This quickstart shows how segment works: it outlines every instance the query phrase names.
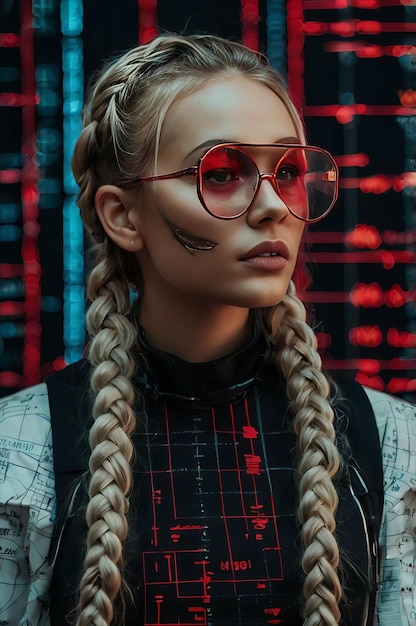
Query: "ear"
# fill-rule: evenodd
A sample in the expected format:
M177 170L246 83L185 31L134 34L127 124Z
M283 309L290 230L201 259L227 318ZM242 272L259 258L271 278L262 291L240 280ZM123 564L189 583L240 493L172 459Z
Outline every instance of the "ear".
M143 247L143 242L139 225L137 206L137 195L113 185L104 185L99 187L95 195L95 207L101 223L108 236L121 248L128 251L136 252ZM136 209L133 214L132 208Z

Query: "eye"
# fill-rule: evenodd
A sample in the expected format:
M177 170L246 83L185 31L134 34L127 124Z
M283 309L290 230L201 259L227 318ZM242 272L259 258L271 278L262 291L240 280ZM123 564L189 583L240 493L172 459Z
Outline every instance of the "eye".
M296 165L283 164L276 172L275 176L277 180L286 181L290 181L295 179L304 174Z
M235 181L239 179L238 172L232 169L228 168L217 168L219 169L214 169L204 172L203 177L203 183L219 184L223 184Z

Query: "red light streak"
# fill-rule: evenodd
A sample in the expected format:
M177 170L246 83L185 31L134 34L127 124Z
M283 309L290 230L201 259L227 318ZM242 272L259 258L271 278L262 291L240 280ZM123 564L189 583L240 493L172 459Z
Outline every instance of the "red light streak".
M20 45L20 36L14 33L1 33L0 36L0 47L19 47Z
M386 340L388 345L394 347L403 349L404 348L416 348L416 333L412 333L405 331L400 331L395 328L391 328L387 330Z
M338 155L334 157L338 167L364 167L369 164L370 159L368 155L364 153L356 153L354 154Z
M334 9L345 9L351 7L366 9L375 9L385 7L391 7L410 6L414 4L414 0L304 0L304 9L307 10Z
M153 40L158 35L157 18L157 0L138 0L139 18L138 42L141 44L145 44Z
M396 377L391 379L388 383L386 388L388 392L393 394L414 392L416 389L416 379L400 378Z
M338 370L352 370L375 373L384 370L396 370L400 371L409 370L416 370L416 359L410 359L407 360L403 359L395 358L388 360L362 359L336 359L329 356L322 357L327 368Z
M366 290L346 292L326 291L299 291L300 298L308 303L320 303L343 304L351 302L355 307L372 308L378 308L385 305L391 308L396 307L400 307L407 303L416 301L416 291L405 291L400 287L397 289L393 288L384 292L381 288L378 293Z
M288 82L290 94L295 104L303 109L305 100L304 85L304 31L303 4L302 0L287 0L286 6L287 16L287 20L286 24L287 30L287 52Z
M22 276L23 267L21 264L17 264L1 263L0 266L0 278L13 278Z
M25 303L23 302L5 301L0 303L0 317L20 317L24 315L25 309Z
M400 57L416 53L416 47L413 45L399 45L389 46L371 45L363 41L332 41L324 44L324 51L335 53L354 52L359 58L377 58L383 56L387 56Z
M21 31L21 85L22 97L26 97L28 101L22 108L22 152L24 156L24 161L22 171L22 190L21 194L22 204L23 235L22 242L23 278L25 285L25 300L24 304L25 320L25 339L23 349L23 362L25 381L25 385L29 386L40 381L41 373L41 343L40 339L41 331L40 320L41 298L39 252L36 231L36 227L39 211L38 203L39 193L38 185L39 175L36 157L37 150L36 143L36 93L33 20L32 11L32 0L21 0L20 5Z
M306 105L304 108L304 115L314 117L336 117L340 123L349 123L355 115L378 116L415 116L415 109L407 106L405 107L397 105L370 105L362 104L346 105L332 104L330 105Z
M412 187L416 186L416 172L402 172L404 173L394 176L388 176L384 174L379 174L369 177L352 178L348 177L340 177L339 182L339 189L359 189L364 193L382 194L390 190L400 193L407 187Z
M306 255L306 260L311 263L329 263L333 264L354 263L363 263L382 264L386 269L390 269L396 264L411 264L416 262L416 253L408 251L378 251L363 251L341 252L337 253L331 252L315 252L311 255Z
M259 38L258 23L260 22L259 7L258 0L241 0L241 12L242 34L242 42L248 47L256 51L259 51Z
M31 106L36 106L39 102L39 97L35 94L24 94L4 92L0 94L0 106L16 107Z
M307 36L319 36L325 34L334 34L339 36L350 37L354 36L356 33L361 34L374 35L382 32L413 33L416 31L416 23L406 22L382 22L370 20L359 20L354 20L331 22L305 21L303 25L303 30Z
M0 372L0 386L3 387L11 387L11 388L15 387L19 388L24 386L25 380L23 376L17 373L8 371Z
M20 182L21 178L21 171L19 170L10 169L8 170L0 170L0 184L14 184Z
M374 249L374 246L378 232L375 226L359 224L353 231L346 233L343 231L337 231L315 232L309 231L305 233L304 238L305 243L314 244L325 244L344 243L349 246L353 247L368 248ZM389 245L410 245L416 243L416 230L411 230L402 232L392 231L389 230L379 233L382 243ZM367 238L359 236L357 239L355 233L357 229L369 230Z

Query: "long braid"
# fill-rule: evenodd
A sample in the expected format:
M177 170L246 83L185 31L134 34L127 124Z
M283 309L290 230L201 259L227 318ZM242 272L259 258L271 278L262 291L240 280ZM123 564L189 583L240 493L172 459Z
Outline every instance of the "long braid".
M127 535L128 527L126 516L129 507L127 497L131 484L131 473L130 462L133 455L133 446L129 436L134 430L136 421L132 407L135 396L130 379L134 371L134 362L131 356L131 350L137 339L136 332L127 317L130 308L128 288L117 276L117 268L113 258L104 254L90 275L88 295L92 303L87 314L87 326L92 339L89 351L89 358L93 368L90 383L94 398L92 410L94 423L90 431L91 454L89 463L91 475L86 520L89 527L85 563L85 570L80 586L78 626L106 626L113 620L113 601L120 591L121 583L122 545Z
M303 591L304 599L304 626L334 626L339 623L341 617L338 605L342 592L337 570L339 562L339 549L334 535L335 527L335 513L338 503L338 497L332 479L339 469L340 457L335 444L335 432L333 424L333 411L328 401L329 385L322 371L321 360L317 352L316 336L306 322L306 314L304 306L296 295L295 288L292 282L283 301L271 311L268 322L272 339L275 344L275 359L285 379L290 411L294 414L293 427L297 439L299 488L299 516L303 549L302 565L305 575Z

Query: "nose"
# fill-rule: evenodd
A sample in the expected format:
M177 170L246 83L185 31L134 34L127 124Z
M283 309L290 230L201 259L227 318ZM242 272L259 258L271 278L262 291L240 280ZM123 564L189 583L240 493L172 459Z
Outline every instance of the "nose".
M260 174L258 185L253 201L247 213L247 219L254 224L268 220L282 221L289 213L288 208L279 195L274 179L273 174Z

